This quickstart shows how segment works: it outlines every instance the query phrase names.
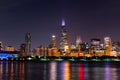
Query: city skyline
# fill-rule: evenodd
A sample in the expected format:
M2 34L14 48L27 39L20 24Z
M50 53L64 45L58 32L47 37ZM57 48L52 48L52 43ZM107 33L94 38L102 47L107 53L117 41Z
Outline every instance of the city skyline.
M85 41L89 42L91 38L100 38L102 41L104 37L109 36L111 37L113 41L120 41L119 32L120 27L119 29L120 23L119 25L120 17L120 10L119 12L120 6L120 1L106 0L107 1L102 0L98 1L94 0L89 1L89 0L84 1L80 0L73 1L71 0L57 0L59 1L51 0L53 1L45 0L41 1L35 0L19 0L21 1L16 0L13 0L9 1L1 1L0 10L1 11L0 16L0 24L1 28L0 35L0 39L3 43L3 45L9 45L13 46L17 49L18 49L20 44L25 42L25 34L30 31L32 37L31 42L32 48L34 48L40 45L46 45L46 46L50 44L51 37L53 34L56 35L58 45L59 43L60 36L61 24L62 18L64 18L66 22L66 28L68 36L68 39L71 44L76 42L75 41L77 36L81 37L83 41Z

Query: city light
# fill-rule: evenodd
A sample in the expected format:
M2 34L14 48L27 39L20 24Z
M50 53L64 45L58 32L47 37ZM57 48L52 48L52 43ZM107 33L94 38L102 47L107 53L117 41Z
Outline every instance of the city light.
M82 60L83 61L109 61L111 60L120 61L120 42L114 42L111 37L104 37L103 40L102 40L98 38L91 38L89 43L82 40L81 37L77 37L74 45L69 43L68 35L67 33L65 20L63 18L61 25L61 30L59 40L57 39L55 34L51 36L50 44L46 45L41 45L37 47L32 50L31 47L32 46L31 42L31 34L29 32L25 34L25 43L21 44L19 49L17 50L12 46L5 46L4 50L3 48L3 44L1 40L0 43L0 60L3 60L3 58L7 60L21 60L22 57L24 60L39 60L46 61L50 60L63 61L63 60L76 61ZM16 58L18 59L13 59ZM58 44L59 42L59 46Z

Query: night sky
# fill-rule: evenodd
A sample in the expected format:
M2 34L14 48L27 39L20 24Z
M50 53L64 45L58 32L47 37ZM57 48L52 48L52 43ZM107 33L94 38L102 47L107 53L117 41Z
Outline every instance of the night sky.
M55 34L57 38L57 43L59 43L60 35L61 23L62 19L65 19L66 23L66 27L68 36L69 43L71 44L75 43L76 37L80 36L83 41L85 41L89 42L91 38L100 38L102 41L104 37L109 36L111 37L113 41L120 41L120 35L119 37L120 31L120 0L1 0L0 3L0 39L3 43L4 46L9 45L13 46L17 49L19 49L19 45L25 41L25 33L29 32L31 33L32 41L32 48L38 47L40 45L49 45L51 39L51 35Z

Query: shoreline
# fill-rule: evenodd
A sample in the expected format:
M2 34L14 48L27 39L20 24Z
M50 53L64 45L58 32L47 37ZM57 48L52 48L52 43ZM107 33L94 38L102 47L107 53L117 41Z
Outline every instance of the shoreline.
M34 56L27 56L25 57L11 58L0 58L0 61L120 61L120 57L112 57L108 56L96 57L98 56L90 57L57 57L51 56L53 57L40 56L42 57Z

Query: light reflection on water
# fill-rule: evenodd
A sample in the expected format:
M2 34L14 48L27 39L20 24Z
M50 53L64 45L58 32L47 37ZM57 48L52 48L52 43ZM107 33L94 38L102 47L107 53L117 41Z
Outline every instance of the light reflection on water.
M53 80L57 80L57 73L56 75L57 71L57 63L55 62L51 62L50 65L50 70L49 68L50 72L49 71L50 78L48 79Z
M81 61L79 67L79 73L78 71L79 76L79 80L84 80L84 65Z
M109 64L106 64L105 67L105 73L104 77L105 75L105 80L110 80L110 76L111 78L110 73L110 69Z
M105 80L118 80L119 79L117 75L117 68L113 67L110 67L110 64L108 62L105 66Z
M70 62L66 61L62 62L58 62L58 76L56 80L70 80L70 75L71 77L70 72L71 74L70 69Z
M24 63L8 62L6 61L1 61L0 64L0 80L24 80Z
M6 61L0 61L0 80L119 80L120 76L120 62L88 62L73 62L65 61L55 62L57 61L42 62L38 61L34 62L32 61L18 62L12 61L14 62Z

